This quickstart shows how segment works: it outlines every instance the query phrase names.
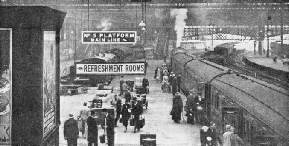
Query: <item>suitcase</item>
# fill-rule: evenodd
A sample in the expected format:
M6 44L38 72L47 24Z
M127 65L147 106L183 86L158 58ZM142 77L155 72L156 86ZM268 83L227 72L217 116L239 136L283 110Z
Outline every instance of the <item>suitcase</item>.
M130 119L130 126L135 126L135 121L132 117L132 119Z
M105 143L105 134L102 134L100 137L99 135L100 143Z
M140 134L140 145L147 146L156 146L156 134L152 134L146 133L148 134Z

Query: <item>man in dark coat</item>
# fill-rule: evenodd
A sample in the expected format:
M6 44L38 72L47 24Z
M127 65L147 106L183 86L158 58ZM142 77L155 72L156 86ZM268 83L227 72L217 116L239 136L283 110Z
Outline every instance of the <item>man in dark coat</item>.
M125 81L124 80L123 76L121 76L120 83L120 94L118 95L122 95L123 93L123 87L122 86Z
M127 101L130 102L132 97L131 98L131 94L127 89L124 94L124 98L126 102Z
M131 107L129 103L127 102L129 101L125 101L125 105L124 103L122 107L122 113L121 111L123 122L124 127L125 125L125 133L127 131L128 121L130 119L131 109L130 110Z
M149 82L147 78L144 77L142 83L143 89L147 95L148 92L147 87L149 86Z
M156 67L154 77L154 79L156 79L158 72L159 67Z
M209 127L205 126L202 126L201 130L200 128L200 136L201 146L207 146L207 141L208 143L207 139L208 135L208 131Z
M180 123L182 110L183 110L183 104L182 99L178 92L177 92L174 98L173 99L173 103L172 114L172 118L175 122L176 123Z
M104 128L106 135L107 133L107 140L108 140L107 142L108 146L113 146L114 144L114 120L113 115L112 115L108 113L107 113L104 118L104 121L102 127L105 128L105 130Z
M173 75L172 73L171 79L172 93L174 97L177 91L177 78L174 73Z
M221 139L217 133L216 124L214 122L210 122L210 126L208 130L208 136L212 138L212 141L211 139L212 146L218 146L217 142L219 142L220 146L222 143Z
M89 116L87 120L88 132L88 146L92 146L93 143L95 145L93 146L98 146L98 129L95 117L96 117L96 115L95 111L91 111L91 116Z
M201 123L205 122L203 121L204 113L205 103L205 99L203 97L201 92L198 92L198 94L195 98L195 103L197 111L196 109L196 115L195 117L197 122Z
M140 115L142 115L143 109L143 107L140 100L138 100L136 105L134 107L133 111L135 124L134 131L135 134L136 130L139 131L140 129Z
M177 92L180 92L181 88L181 81L182 81L181 77L181 73L179 73L179 75L177 77Z
M121 113L121 108L122 106L121 99L117 98L116 101L116 117L114 121L114 126L117 127L117 121L119 120Z
M73 114L69 114L69 119L65 121L64 126L64 137L66 141L67 139L67 145L70 146L77 146L77 140L79 136L78 122L73 118Z
M187 123L190 124L194 124L194 121L196 120L194 120L197 108L196 110L196 108L195 101L194 103L194 99L196 92L195 94L195 90L190 90L189 93L188 97L187 95L186 109Z

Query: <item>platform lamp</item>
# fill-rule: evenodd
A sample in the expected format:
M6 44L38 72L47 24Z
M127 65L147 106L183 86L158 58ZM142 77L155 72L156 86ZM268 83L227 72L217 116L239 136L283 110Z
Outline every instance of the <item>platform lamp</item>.
M212 35L211 33L211 40L212 38L211 42L212 46L211 50L214 50L213 42L214 36L214 26L216 25L210 22L209 25L210 26L212 26L212 28L210 27Z
M269 39L269 35L271 35L271 33L269 29L269 21L271 21L271 17L268 13L267 24L267 32L266 30L267 34L267 50L266 57L269 57L269 44L270 46Z
M145 52L144 48L145 49L144 45L145 47L146 43L145 41L147 39L145 38L146 24L143 22L145 21L141 21L139 24L139 27L141 27L142 35L142 40L143 38L142 44L144 52ZM146 60L146 53L145 55L145 62Z

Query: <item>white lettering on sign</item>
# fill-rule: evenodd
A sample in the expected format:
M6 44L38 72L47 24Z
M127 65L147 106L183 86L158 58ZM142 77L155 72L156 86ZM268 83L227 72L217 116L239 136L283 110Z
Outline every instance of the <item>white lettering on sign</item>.
M51 110L46 113L45 112L43 124L44 128L44 135L45 135L49 132L56 126L55 121L55 112L52 108Z
M121 44L136 43L137 39L136 31L82 31L82 43L85 44L105 43L112 44Z
M9 142L10 138L10 125L8 124L0 124L0 142Z
M102 75L119 74L145 74L145 63L114 63L116 64L110 63L100 63L98 64L76 64L76 74L95 74Z

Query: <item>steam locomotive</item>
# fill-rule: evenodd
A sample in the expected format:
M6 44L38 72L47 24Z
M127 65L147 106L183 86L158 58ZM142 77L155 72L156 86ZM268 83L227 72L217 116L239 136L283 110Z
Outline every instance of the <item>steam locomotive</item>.
M242 138L246 145L263 146L282 146L289 145L289 137L288 133L289 125L289 108L288 110L289 95L287 90L278 87L236 72L231 71L230 69L206 60L197 60L194 56L187 54L183 49L174 49L171 53L171 67L173 72L177 74L182 73L182 78L181 87L184 94L188 96L188 91L195 89L200 93L201 92L205 99L204 118L207 123L212 121L216 123L217 127L217 132L221 134L224 129L225 125L229 124L235 127L235 132Z
M241 52L244 52L244 50L237 50L235 46L241 42L229 42L227 43L226 43L216 46L213 51L209 51L207 52L203 55L201 57L205 59L218 64L221 65L225 66L227 61L232 61L235 56L236 55Z

